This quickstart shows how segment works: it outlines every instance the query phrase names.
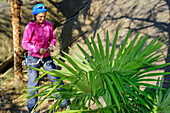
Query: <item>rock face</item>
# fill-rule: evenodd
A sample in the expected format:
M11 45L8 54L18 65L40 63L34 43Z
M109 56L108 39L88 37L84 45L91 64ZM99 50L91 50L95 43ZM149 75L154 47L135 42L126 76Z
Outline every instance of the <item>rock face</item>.
M161 36L165 36L168 40L170 37L170 11L169 13L170 7L170 0L130 0L132 1L126 0L49 0L44 2L44 0L24 0L22 8L22 23L21 27L23 32L26 24L31 20L32 16L31 10L33 6L37 3L44 3L48 9L47 20L51 21L54 27L57 38L59 41L59 46L60 50L67 50L68 45L69 46L76 50L76 42L86 47L84 40L92 36L95 38L98 32L102 38L103 36L103 42L104 40L105 33L108 29L110 36L112 42L113 39L113 35L118 27L120 29L119 34L119 41L118 45L121 43L130 28L132 31L132 38L138 31L143 35L149 34L150 38L158 37ZM1 9L0 10L0 26L1 24L0 31L0 62L2 62L13 52L11 23L10 6L8 2L4 2L0 4ZM166 62L170 62L168 57Z

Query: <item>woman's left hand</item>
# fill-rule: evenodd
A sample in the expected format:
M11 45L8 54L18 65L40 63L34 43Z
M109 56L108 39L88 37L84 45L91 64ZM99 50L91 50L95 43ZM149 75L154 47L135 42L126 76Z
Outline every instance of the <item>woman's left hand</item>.
M40 49L40 54L43 55L49 50L41 48Z

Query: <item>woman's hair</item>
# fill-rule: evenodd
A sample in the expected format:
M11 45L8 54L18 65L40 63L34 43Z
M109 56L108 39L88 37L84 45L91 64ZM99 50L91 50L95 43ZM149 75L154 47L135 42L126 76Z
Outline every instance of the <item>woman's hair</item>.
M36 16L34 16L32 20L31 21L31 22L35 22L36 20Z

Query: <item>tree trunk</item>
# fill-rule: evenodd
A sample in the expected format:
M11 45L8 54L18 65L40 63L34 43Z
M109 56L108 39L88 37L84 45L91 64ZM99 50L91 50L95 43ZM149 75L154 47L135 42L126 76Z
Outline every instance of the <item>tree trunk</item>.
M13 37L14 53L14 83L16 86L17 87L22 87L22 82L23 84L22 77L22 65L21 44L20 38L21 34L20 27L21 16L20 18L21 9L22 1L20 0L10 0L11 7L12 21L13 33Z

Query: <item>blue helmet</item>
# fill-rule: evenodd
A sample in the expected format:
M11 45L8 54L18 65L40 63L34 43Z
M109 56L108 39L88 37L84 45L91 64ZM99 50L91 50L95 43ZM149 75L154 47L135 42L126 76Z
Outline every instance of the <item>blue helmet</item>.
M34 6L32 12L32 13L34 16L38 14L43 12L47 12L47 9L45 5L41 4L38 4Z

